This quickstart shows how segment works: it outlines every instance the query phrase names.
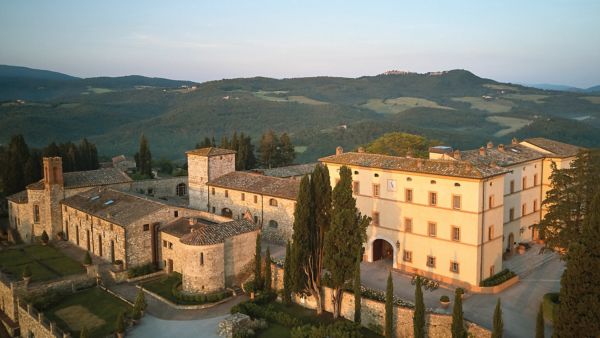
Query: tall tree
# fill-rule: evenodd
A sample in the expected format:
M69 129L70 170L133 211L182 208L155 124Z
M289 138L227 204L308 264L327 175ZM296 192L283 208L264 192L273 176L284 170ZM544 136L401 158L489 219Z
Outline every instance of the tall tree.
M151 153L148 142L145 136L142 134L140 141L139 152L135 154L136 165L140 174L151 178L153 177L152 172L152 158Z
M393 283L392 281L391 270L388 275L387 282L386 292L385 305L385 337L390 338L394 336L393 325L394 327L393 320Z
M220 148L227 149L231 149L231 144L227 136L225 135L221 137Z
M25 167L30 155L29 148L22 135L13 135L11 138L6 151L6 155L7 159L6 163L2 165L4 170L3 178L5 194L8 195L18 192L24 189L26 184Z
M554 325L554 334L558 337L600 337L600 288L597 287L600 283L600 191L588 206L581 235L578 240L571 241L565 270L561 278L560 303L558 309L558 315Z
M296 201L294 216L291 254L292 291L298 293L310 294L315 298L317 314L321 314L323 310L323 306L321 288L321 278L322 270L318 263L321 256L322 247L318 246L316 238L317 233L315 217L314 188L309 176L306 175L301 179L299 191Z
M215 146L212 142L210 138L206 137L205 137L203 141L199 143L196 144L196 148L200 148L213 147ZM214 138L213 139L214 141Z
M361 322L362 301L361 288L361 273L360 264L362 257L361 251L358 252L354 274L353 288L354 296L354 303L355 307L354 316L354 322L360 324Z
M261 236L259 233L256 238L255 257L255 267L254 271L255 275L255 280L256 288L258 289L262 289L262 282L261 267L262 263L261 244Z
M550 178L551 182L551 188L548 192L546 198L543 202L543 207L548 210L540 224L540 234L545 240L546 248L550 249L559 248L568 249L571 242L576 241L581 237L584 217L597 190L597 185L600 180L600 150L589 150L580 152L572 163L570 168L560 169L553 163L551 167L552 171ZM568 250L562 250L561 253L566 254L568 259Z
M279 140L278 153L278 166L287 166L293 164L296 156L295 149L289 136L287 133L282 133Z
M283 287L283 301L285 305L291 305L292 300L291 297L291 282L292 284L291 275L292 271L291 270L291 245L289 239L286 246L284 266Z
M456 288L455 293L453 310L451 330L452 338L465 338L467 335L464 324L463 312L462 307L462 290Z
M333 317L338 318L340 314L343 287L347 281L351 279L356 262L355 261L356 253L361 249L362 245L366 238L366 227L370 221L369 217L361 216L356 207L356 201L352 195L352 172L348 167L342 166L339 171L340 179L333 191L332 198L331 227L325 234L324 260L325 266L329 272L330 285L332 288Z
M270 251L269 247L267 247L265 261L265 267L264 290L269 293L272 289L272 279L271 258Z
M538 313L536 319L536 332L535 337L538 338L544 338L545 336L545 330L543 312L543 302L540 302Z
M415 309L413 315L413 329L415 338L425 338L425 308L423 296L422 285L422 281L420 277L416 277L415 296Z
M410 154L415 157L428 158L429 150L431 146L439 145L440 141L430 140L422 136L399 132L394 132L385 134L365 146L365 150L370 153L373 153L396 156L406 156Z
M40 180L42 177L42 153L37 149L31 149L30 156L27 161L24 168L25 183L26 185Z
M269 130L262 135L259 146L260 161L262 166L266 168L271 168L277 166L277 150L279 143L276 135L273 130Z
M503 336L503 327L504 329L503 323L501 306L501 302L500 298L498 298L494 313L493 319L493 323L492 338L502 338Z

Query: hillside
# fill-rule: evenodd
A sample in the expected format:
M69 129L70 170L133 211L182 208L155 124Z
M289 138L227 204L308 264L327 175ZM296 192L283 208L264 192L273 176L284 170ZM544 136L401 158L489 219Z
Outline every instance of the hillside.
M400 131L423 135L463 149L477 147L488 141L509 142L512 137L544 136L589 147L600 147L600 95L555 91L548 91L481 78L465 70L455 70L441 73L380 75L355 78L325 77L278 79L260 77L222 80L196 84L191 82L133 76L113 78L63 79L0 76L0 127L0 143L7 141L11 134L23 133L30 144L40 146L52 141L77 140L85 136L97 144L101 154L110 156L119 153L134 154L141 132L148 136L154 156L175 159L183 158L184 152L206 136L230 135L235 130L250 134L256 142L260 134L269 128L290 133L299 153L298 161L313 161L318 157L332 153L338 144L348 149L369 142L387 132Z

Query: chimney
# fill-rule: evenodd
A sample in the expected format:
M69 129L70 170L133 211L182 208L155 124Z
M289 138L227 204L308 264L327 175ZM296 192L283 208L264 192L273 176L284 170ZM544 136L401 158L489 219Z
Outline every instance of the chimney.
M359 147L358 149L358 153L364 153L365 151L364 147Z
M493 147L494 146L492 141L488 141L487 146L488 149L492 149Z
M484 156L486 155L486 151L484 147L480 147L479 152L480 156Z
M339 145L336 149L336 155L341 155L343 152L343 148L340 146Z
M460 150L456 149L453 154L454 159L459 160L461 160L461 154Z
M503 144L499 144L498 146L498 150L502 152L504 152L505 148L504 150L504 146Z
M518 141L516 137L515 137L513 138L512 139L512 145L514 145L518 144Z

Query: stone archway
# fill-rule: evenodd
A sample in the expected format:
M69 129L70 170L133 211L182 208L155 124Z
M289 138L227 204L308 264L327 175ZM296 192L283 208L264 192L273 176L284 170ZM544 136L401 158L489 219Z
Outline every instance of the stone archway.
M383 239L376 239L372 244L372 261L385 260L393 264L394 251L393 247L391 243Z
M221 211L221 215L225 217L232 218L233 214L231 209L227 208L223 208Z

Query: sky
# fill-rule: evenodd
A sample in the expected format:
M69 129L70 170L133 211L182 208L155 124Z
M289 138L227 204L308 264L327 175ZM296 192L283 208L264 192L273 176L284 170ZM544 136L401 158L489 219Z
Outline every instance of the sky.
M467 69L482 77L513 83L550 83L587 87L600 84L600 0L512 0L444 1L440 0L286 1L203 1L128 1L0 0L0 64L16 65L57 71L80 77L138 75L198 81L240 77L263 76L281 78L323 75L353 77L378 74L391 69L422 72L456 69Z

